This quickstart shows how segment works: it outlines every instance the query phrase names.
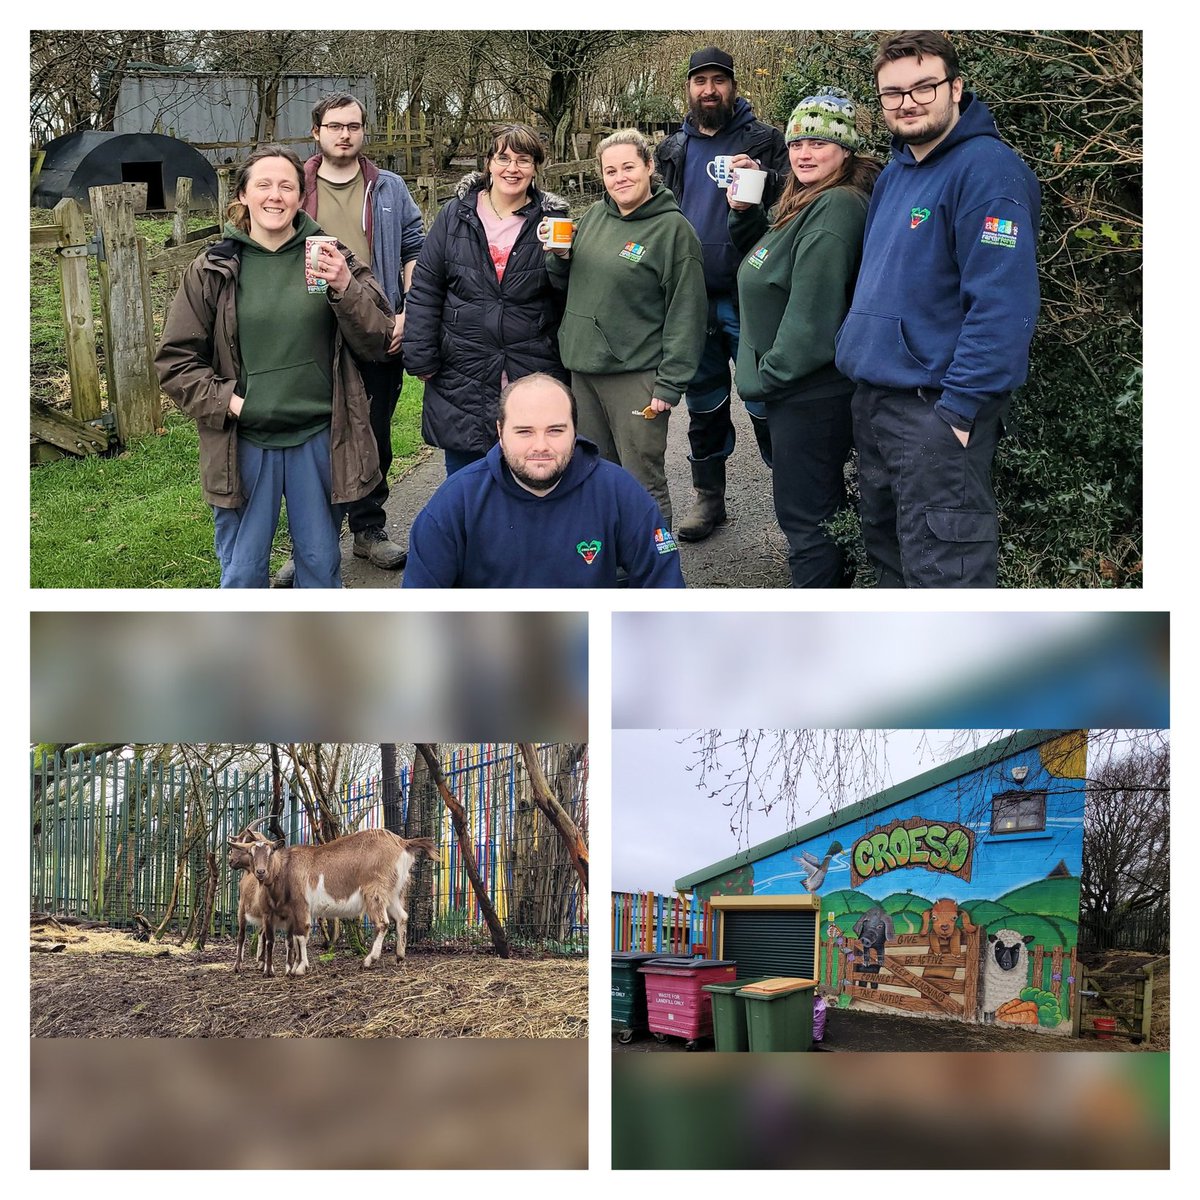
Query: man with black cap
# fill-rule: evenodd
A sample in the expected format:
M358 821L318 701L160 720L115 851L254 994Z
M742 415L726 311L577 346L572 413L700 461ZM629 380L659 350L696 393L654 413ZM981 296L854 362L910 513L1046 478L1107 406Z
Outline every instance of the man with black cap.
M735 434L730 411L732 375L730 359L736 359L739 339L736 278L740 257L728 237L728 206L724 192L706 168L718 154L732 156L732 166L768 172L762 201L766 209L774 204L787 177L788 156L781 132L755 118L749 102L738 96L733 58L718 47L706 47L691 55L688 72L688 112L681 130L662 141L656 152L657 168L702 242L708 303L706 346L698 371L687 391L691 471L696 494L693 508L675 530L681 539L692 541L704 540L725 518L726 461L734 449ZM756 419L753 424L765 461L770 461L765 419Z

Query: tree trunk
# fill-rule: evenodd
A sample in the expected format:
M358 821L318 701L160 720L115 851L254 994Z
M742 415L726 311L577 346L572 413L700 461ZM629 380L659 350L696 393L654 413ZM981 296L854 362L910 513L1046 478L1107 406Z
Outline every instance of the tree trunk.
M532 743L518 743L531 781L534 802L546 815L562 837L585 892L588 892L588 876L589 866L587 845L575 823L554 794L543 771Z
M210 852L207 856L207 877L202 902L199 908L197 931L195 946L197 950L204 950L209 930L210 922L218 881L218 870L216 856Z
M510 954L506 936L488 895L487 889L480 877L467 827L466 814L461 804L449 789L442 772L429 744L416 743L417 751L425 760L432 778L451 816L465 869L492 937L494 946L499 957L508 958Z
M381 758L383 817L385 829L403 836L402 808L399 781L397 748L395 743L380 744Z
M408 812L403 836L410 838L426 836L436 839L439 824L436 792L424 758L418 753L414 759L409 794ZM410 878L409 931L410 943L429 934L433 923L433 885L435 866L426 856L420 855L414 864ZM436 761L438 751L437 744L430 744L431 751Z

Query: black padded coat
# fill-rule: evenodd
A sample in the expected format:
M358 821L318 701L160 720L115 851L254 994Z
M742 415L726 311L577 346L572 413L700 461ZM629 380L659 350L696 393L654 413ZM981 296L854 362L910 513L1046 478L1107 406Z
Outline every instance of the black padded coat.
M567 382L570 378L559 360L557 334L563 300L550 284L544 264L545 252L535 233L543 215L566 215L569 206L560 196L530 188L533 198L520 212L527 217L509 257L502 280L498 280L475 204L487 176L473 172L460 181L457 195L442 207L426 236L407 296L403 351L404 367L411 375L432 376L425 384L421 433L428 445L464 452L486 453L496 441L496 415L502 372L507 371L509 381L537 372L547 372Z

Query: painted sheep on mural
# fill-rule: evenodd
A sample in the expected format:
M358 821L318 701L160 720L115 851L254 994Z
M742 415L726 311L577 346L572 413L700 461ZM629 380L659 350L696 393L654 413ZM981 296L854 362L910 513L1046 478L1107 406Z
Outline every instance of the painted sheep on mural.
M1020 994L1027 985L1029 957L1026 944L1034 940L1033 935L1023 936L1012 929L1001 929L988 936L988 945L983 957L983 993L982 1014L985 1022L997 1019L997 1010L1020 1000ZM1036 1006L1033 1024L1036 1023Z

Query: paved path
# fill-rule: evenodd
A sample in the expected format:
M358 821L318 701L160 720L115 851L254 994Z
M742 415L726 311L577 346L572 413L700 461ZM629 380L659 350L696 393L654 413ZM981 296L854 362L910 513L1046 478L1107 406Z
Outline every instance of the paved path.
M727 504L732 519L702 543L681 543L681 564L689 587L788 587L785 541L775 522L770 486L770 474L760 459L744 405L734 400L734 422L739 441L729 464ZM406 546L410 522L445 478L442 452L431 450L392 485L387 508L389 537ZM666 469L677 523L688 512L693 492L687 454L687 415L682 403L670 418ZM343 581L346 588L399 587L403 572L385 572L352 555L349 534L343 536Z

